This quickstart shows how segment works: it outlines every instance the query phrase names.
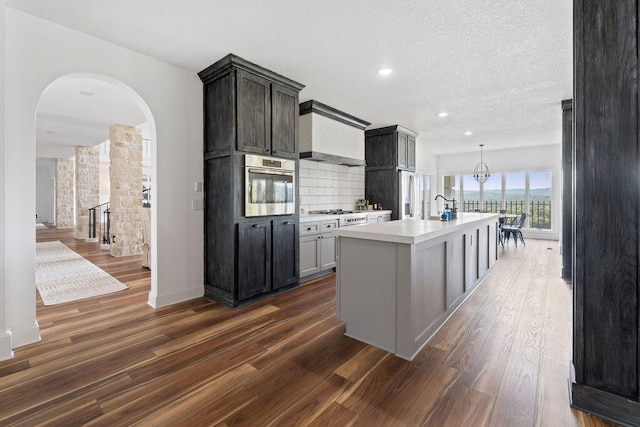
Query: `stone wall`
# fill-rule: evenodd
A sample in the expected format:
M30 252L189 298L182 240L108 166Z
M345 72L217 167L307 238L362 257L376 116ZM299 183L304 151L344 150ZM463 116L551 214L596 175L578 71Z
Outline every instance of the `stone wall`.
M98 147L75 146L75 172L76 194L76 227L75 237L78 239L89 239L89 209L99 205L99 151Z
M138 211L142 204L142 135L137 133L135 127L120 125L115 125L110 128L110 172L111 194L110 200L111 220L111 238L110 253L114 256L124 256L142 253L143 245L142 224Z
M55 186L55 222L56 228L73 228L75 223L74 219L75 193L75 160L57 159L56 163Z

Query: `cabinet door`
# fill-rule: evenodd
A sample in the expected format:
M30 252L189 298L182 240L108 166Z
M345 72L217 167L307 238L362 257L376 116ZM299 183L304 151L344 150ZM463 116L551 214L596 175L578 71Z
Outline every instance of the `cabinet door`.
M378 222L387 222L391 221L391 214L386 214L384 215L383 215L378 218Z
M204 130L204 150L205 154L232 150L234 147L229 136L234 134L236 119L234 115L233 101L234 91L232 74L228 73L205 85L204 90L204 107L205 111Z
M311 275L320 271L320 235L318 234L300 237L300 277Z
M298 246L299 238L297 230L297 223L293 220L289 219L273 220L272 243L272 260L273 276L272 288L277 289L288 285L292 285L298 283L298 263L299 255Z
M238 251L237 255L238 299L242 301L251 297L267 292L271 289L271 225L269 221L257 221L238 224Z
M399 209L399 177L398 173L395 169L391 170L377 170L365 169L365 182L366 194L372 198L376 202L381 204L386 210L392 210L392 219L398 219Z
M272 119L271 148L273 156L297 158L297 135L298 119L299 113L298 92L275 83L273 83L271 96L272 102Z
M407 169L414 171L416 166L415 163L415 155L416 157L415 150L415 137L409 136L407 138Z
M321 271L332 268L336 266L336 237L329 233L323 233L320 237L320 269Z
M271 140L271 102L270 81L243 70L238 70L237 79L237 116L238 120L237 129L237 150L264 154L270 152Z
M401 133L397 133L397 167L403 169L407 169L407 149L408 135Z

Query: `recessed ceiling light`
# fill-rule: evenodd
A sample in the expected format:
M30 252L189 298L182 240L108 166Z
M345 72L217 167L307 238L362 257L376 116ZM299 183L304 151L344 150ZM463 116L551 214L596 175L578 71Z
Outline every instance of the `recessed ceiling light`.
M471 131L467 131L463 134L467 136L473 135L472 134L472 132Z
M447 117L448 115L448 113L446 112L441 112L437 115L442 118L443 117Z
M379 74L383 76L385 76L391 74L393 70L389 68L383 68L379 70L378 73Z
M96 94L92 92L87 90L81 90L83 91L79 91L79 93L85 96L93 96Z

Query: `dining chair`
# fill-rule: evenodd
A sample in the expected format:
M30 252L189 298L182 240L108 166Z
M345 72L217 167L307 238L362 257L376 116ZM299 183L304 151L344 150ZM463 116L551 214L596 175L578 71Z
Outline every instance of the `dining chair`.
M514 222L510 225L506 225L500 228L503 234L503 242L505 239L508 245L510 237L513 236L515 245L517 248L518 239L526 246L521 229L524 227L525 222L528 215L526 212L521 212L516 218Z
M500 214L498 218L498 231L497 229L498 237L498 242L504 249L504 236L502 228L505 226L506 218L505 212L500 211Z

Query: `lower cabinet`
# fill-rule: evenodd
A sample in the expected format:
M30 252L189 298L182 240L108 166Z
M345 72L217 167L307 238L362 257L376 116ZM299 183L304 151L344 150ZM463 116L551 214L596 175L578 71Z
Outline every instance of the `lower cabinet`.
M295 286L298 282L298 229L297 221L290 219L278 219L274 220L259 220L238 224L237 281L238 300L242 301L289 286Z
M327 221L301 223L300 242L300 278L310 276L336 267L336 240L331 231L336 228L338 224L338 220L331 220Z
M238 224L238 261L237 265L238 271L238 300L245 300L249 298L269 291L271 287L271 221L258 221Z
M272 289L279 289L291 285L297 284L299 280L298 275L299 252L298 245L299 239L297 222L287 219L273 220L272 239L272 266L273 270L272 275Z

